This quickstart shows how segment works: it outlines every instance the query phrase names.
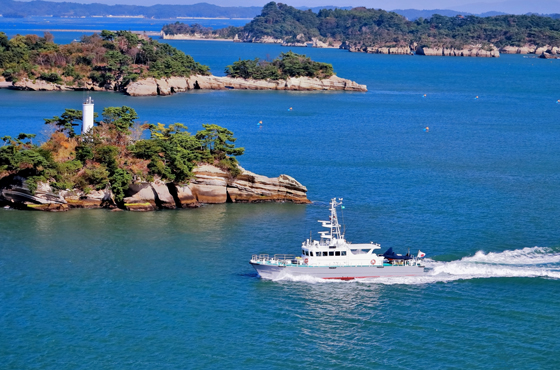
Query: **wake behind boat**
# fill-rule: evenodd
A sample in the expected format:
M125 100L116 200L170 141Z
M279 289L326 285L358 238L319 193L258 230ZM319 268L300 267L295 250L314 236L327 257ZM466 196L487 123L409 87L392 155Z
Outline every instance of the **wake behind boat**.
M425 254L419 251L417 256L395 254L391 248L383 254L374 253L376 249L381 249L379 244L353 244L345 240L345 235L341 233L341 227L338 221L336 207L343 205L341 199L332 198L330 205L331 216L328 221L320 221L323 227L330 230L319 232L320 240L307 239L302 245L301 255L277 254L271 257L267 254L253 255L250 262L261 278L275 280L287 276L309 276L326 279L352 280L362 278L416 276L425 275L425 268L421 263Z

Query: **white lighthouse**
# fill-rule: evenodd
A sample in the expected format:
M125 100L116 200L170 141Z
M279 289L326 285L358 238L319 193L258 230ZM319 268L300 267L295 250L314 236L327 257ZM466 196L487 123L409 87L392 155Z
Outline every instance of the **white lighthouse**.
M91 97L88 97L84 103L83 104L83 108L82 113L83 111L82 124L82 134L89 132L92 128L94 124L94 103Z

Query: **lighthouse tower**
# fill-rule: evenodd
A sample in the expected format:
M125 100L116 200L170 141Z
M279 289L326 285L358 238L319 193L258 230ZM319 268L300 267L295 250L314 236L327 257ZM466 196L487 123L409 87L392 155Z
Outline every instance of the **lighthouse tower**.
M92 98L90 97L89 96L83 104L83 108L82 113L83 111L82 126L82 134L89 132L92 128L94 124L94 103Z

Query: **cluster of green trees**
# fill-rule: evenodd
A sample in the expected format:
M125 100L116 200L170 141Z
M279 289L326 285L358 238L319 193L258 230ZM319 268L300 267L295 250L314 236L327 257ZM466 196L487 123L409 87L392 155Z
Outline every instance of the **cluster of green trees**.
M311 10L303 11L281 3L271 2L265 5L260 15L243 27L220 31L225 34L242 34L250 38L261 38L267 36L292 42L299 36L301 41L309 41L313 38L318 38L323 41L337 41L364 46L401 46L415 44L430 46L460 47L470 44L483 44L490 43L499 47L508 45L519 46L527 44L560 46L560 20L551 17L532 15L504 15L492 17L479 17L470 15L465 17L450 17L435 15L428 19L420 18L412 22L397 13L360 7L349 10L339 9L324 9L315 14Z
M193 175L193 168L200 163L208 163L213 164L229 172L233 178L241 172L235 157L243 154L245 148L235 148L233 133L225 128L212 124L204 124L202 130L193 135L186 131L187 127L179 123L166 126L162 124L139 125L135 123L138 117L134 109L126 106L104 108L102 118L91 131L83 135L77 135L73 129L81 119L81 111L67 109L62 115L44 121L56 130L42 146L32 142L36 135L22 133L16 139L6 135L0 139L5 143L0 149L0 182L8 182L15 176L25 177L30 190L35 191L39 182L49 182L54 189L78 189L87 193L95 189L100 190L110 186L116 202L122 202L126 191L133 182L152 181L157 177L167 182L186 183ZM142 138L142 131L149 129L150 138Z
M270 61L260 60L258 57L253 60L240 60L226 67L225 73L231 77L238 77L248 79L273 79L271 80L286 79L289 77L305 77L328 78L334 74L332 65L330 64L312 61L309 57L288 51L290 52L280 54L280 57Z
M191 35L195 34L210 35L213 33L213 29L210 27L205 27L197 23L190 25L177 21L177 22L169 24L163 26L162 30L165 34L169 35L186 34L191 34Z
M227 27L214 30L210 27L205 27L201 25L196 23L191 25L187 24L177 21L177 22L168 24L163 26L162 29L163 32L168 35L189 34L191 35L198 34L205 36L209 38L222 38L229 39L234 37L242 32L243 28L232 26Z
M52 35L46 32L43 38L36 35L16 36L9 40L5 33L0 32L0 73L9 81L16 81L22 78L37 79L79 87L84 86L85 81L91 80L100 86L104 86L109 83L118 89L139 78L150 77L160 78L164 76L189 76L193 74L209 74L209 67L199 64L190 56L165 43L160 43L147 37L126 31L102 31L100 35L83 36L81 41L65 45L54 44Z

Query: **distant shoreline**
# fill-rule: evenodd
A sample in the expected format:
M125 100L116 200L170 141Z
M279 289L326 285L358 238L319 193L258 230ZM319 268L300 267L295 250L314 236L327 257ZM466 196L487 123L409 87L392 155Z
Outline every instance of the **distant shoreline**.
M115 16L111 15L103 16L62 16L56 17L48 15L40 16L28 16L21 18L3 17L0 13L0 18L7 19L18 19L41 18L50 18L73 19L79 19L96 18L94 19L107 18L140 19L151 20L186 20L184 19L193 20L198 20L196 19L205 20L251 20L254 18L247 18L225 17L183 17L161 18L155 18L140 16Z
M42 29L29 29L25 31L32 31L53 32L84 32L99 33L103 31L104 30L98 30L76 29L49 29L46 28ZM149 35L150 36L158 36L162 33L161 32L155 31L137 31L133 30L132 33ZM110 30L113 32L117 32L117 30Z
M36 32L73 32L94 33L99 33L103 30L96 30L74 29L29 29L25 31ZM232 42L235 40L230 39L206 38L187 38L183 39L169 39L167 40L188 41L211 41L228 42ZM140 34L150 36L161 36L161 32L155 31L143 31L133 30L129 31L136 34ZM109 30L113 32L118 32L115 30Z

